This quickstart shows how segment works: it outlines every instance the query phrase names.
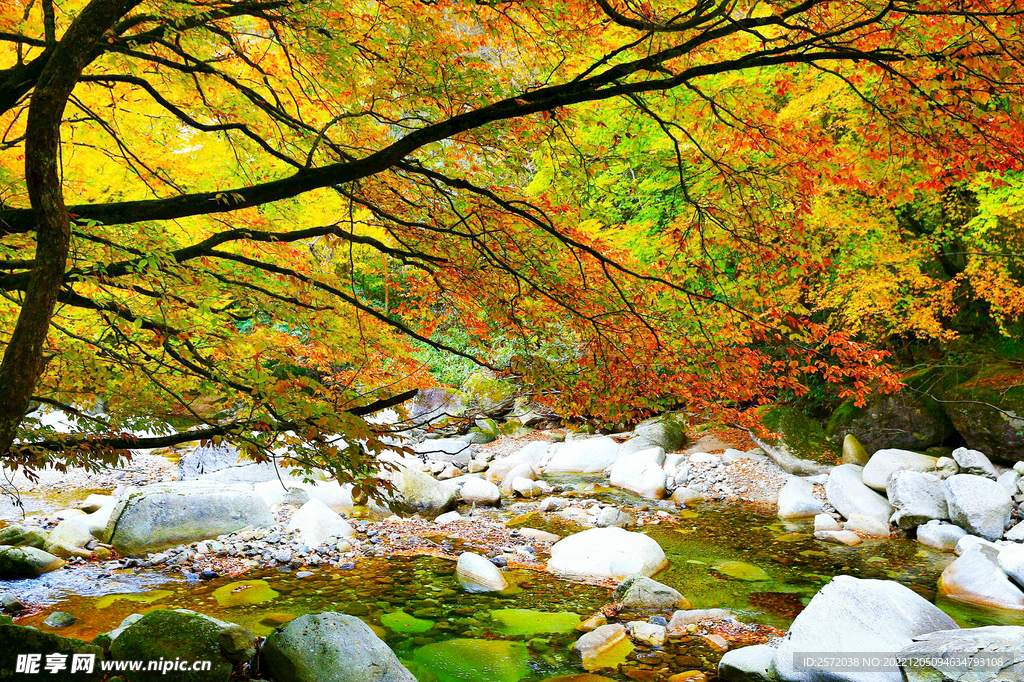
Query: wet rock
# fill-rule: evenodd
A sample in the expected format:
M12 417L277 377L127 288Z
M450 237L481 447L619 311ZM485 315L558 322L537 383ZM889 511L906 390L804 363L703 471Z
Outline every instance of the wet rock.
M262 649L262 655L267 671L273 679L291 682L416 682L416 678L405 668L395 655L370 627L357 618L343 614L329 612L313 615L300 616L269 635Z
M633 641L649 647L660 647L664 645L667 640L667 632L664 626L652 624L644 621L630 621L626 627L627 632Z
M938 582L939 595L982 606L1014 610L1024 610L1024 592L1012 583L998 563L998 549L984 544L975 544L969 548L943 571Z
M887 489L887 496L895 512L889 520L900 528L905 530L924 524L931 520L944 520L949 518L946 497L946 487L940 478L932 474L914 471L900 471L891 476Z
M913 643L901 650L897 655L905 682L932 682L937 679L952 682L980 682L1024 679L1024 650L1020 645L1024 640L1024 627L1004 626L987 626L968 629L945 630L914 637ZM1000 655L1005 656L1001 665L992 666L992 660ZM948 654L949 664L943 664L936 653Z
M54 628L67 627L77 622L77 618L70 613L58 611L50 614L44 621L44 625Z
M43 549L48 537L48 532L36 527L20 525L11 525L0 529L0 546L12 546L16 547L21 546Z
M675 589L642 575L631 575L621 582L614 590L612 594L613 600L620 603L625 607L639 610L676 609L690 609L690 602Z
M899 670L894 670L883 674L872 672L830 674L819 670L797 670L795 664L795 654L802 652L825 652L840 657L845 653L863 653L874 652L888 654L910 645L913 637L937 631L958 628L953 620L930 602L906 587L893 581L859 579L849 576L837 576L818 592L793 622L789 631L776 649L772 666L773 673L786 682L814 682L825 679L846 682L861 682L900 681Z
M625 626L619 624L607 624L599 627L581 636L572 647L581 657L585 667L604 653L614 648L628 639Z
M663 551L656 541L648 536L613 527L586 530L563 539L551 547L551 557L547 564L549 570L557 575L585 578L609 578L621 580L633 574L652 575L666 566L668 562Z
M609 481L611 485L632 491L643 497L650 499L664 499L666 492L667 475L662 466L665 459L665 452L660 446L632 452L621 453L612 465L609 476Z
M307 502L294 514L287 528L292 531L296 532L303 543L311 547L316 547L326 542L331 538L349 538L356 533L348 522L321 501L313 499Z
M997 471L991 462L982 452L964 447L953 450L952 457L959 467L959 473L981 476L993 479L997 478Z
M943 552L953 552L961 539L968 533L958 526L940 521L932 521L917 527L917 539L921 544Z
M2 609L3 613L12 614L16 614L26 610L29 607L16 596L12 594L5 594L0 602L0 609Z
M100 665L96 663L91 674L81 671L63 676L45 674L45 655L50 654L62 654L70 661L75 654L90 655L102 660L103 650L98 646L75 639L62 637L54 633L5 623L0 619L0 667L0 679L6 680L25 679L63 680L83 682L92 682L100 680L105 674L100 669ZM27 675L15 674L18 654L37 653L43 654L38 675Z
M598 527L609 527L630 528L636 525L635 519L627 513L615 507L603 507L594 521L594 525Z
M463 501L468 504L491 505L496 505L500 500L500 491L498 487L492 483L481 478L467 477L466 482L461 486L460 494Z
M804 518L813 517L822 512L822 504L813 494L814 488L813 484L803 478L791 476L783 487L779 494L778 503L778 517L785 519Z
M668 633L670 637L679 637L688 633L688 626L698 624L706 619L715 621L726 620L735 620L734 614L726 609L712 608L710 609L686 609L678 610L673 613L668 625Z
M113 660L157 660L174 661L178 659L211 661L210 671L175 671L175 679L184 682L202 682L227 681L236 665L246 662L256 654L256 638L252 633L236 625L188 610L158 610L130 616L115 630L99 637L96 641L103 644ZM133 676L133 681L146 682L168 679L165 671L143 671Z
M683 505L691 503L703 501L704 497L703 493L687 486L680 486L675 489L671 496L671 501L677 504Z
M866 486L861 479L862 469L854 465L844 464L832 470L825 485L826 496L830 504L846 519L855 514L862 514L888 520L895 511L886 499Z
M547 473L596 473L604 470L613 464L618 456L620 445L610 437L601 436L568 442L557 447L543 470Z
M765 644L734 649L725 653L719 662L718 675L723 682L772 682L770 671L775 652L774 648Z
M862 535L877 537L889 537L891 533L889 522L878 518L864 515L854 514L843 525L845 530L852 531Z
M946 480L948 509L951 521L973 534L991 540L1000 539L1011 517L1013 502L1009 494L995 481L984 477L964 474L957 474Z
M499 592L508 588L508 583L501 571L491 562L481 555L469 552L463 552L459 557L456 567L456 571L459 582L466 591L472 593Z
M884 449L875 452L864 467L862 474L862 482L868 487L881 492L886 492L889 479L895 472L906 471L931 472L935 470L937 458L905 450L895 449Z
M860 536L850 530L838 530L836 531L816 531L813 536L819 540L836 544L841 544L849 546L857 546L863 542Z
M274 517L261 498L246 484L224 484L197 480L149 485L141 488L119 501L112 511L106 534L117 551L123 554L131 554L154 551L234 532L247 526L264 527L274 524Z
M64 560L40 549L33 547L23 547L5 546L0 548L0 580L10 580L37 577L45 573L58 569L65 565Z

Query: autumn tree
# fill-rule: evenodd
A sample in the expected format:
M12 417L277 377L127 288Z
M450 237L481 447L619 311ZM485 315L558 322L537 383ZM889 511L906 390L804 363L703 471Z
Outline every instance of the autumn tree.
M707 2L432 2L88 0L13 0L0 9L0 251L4 356L0 372L0 448L13 463L88 462L126 450L224 436L258 455L287 444L298 459L358 473L366 463L357 438L377 447L385 431L366 416L426 383L422 355L432 349L522 381L568 414L595 414L624 421L671 404L728 411L804 388L808 375L820 376L851 395L898 381L841 320L815 318L808 281L829 268L829 257L810 229L828 192L850 187L898 202L917 190L960 183L979 170L1000 174L1019 167L1022 7L1020 2ZM70 436L23 418L33 401L62 407L81 418ZM637 202L653 188L669 202L658 211ZM440 332L462 329L460 344ZM103 414L82 410L99 399ZM129 431L166 429L142 438ZM635 230L638 214L653 221Z

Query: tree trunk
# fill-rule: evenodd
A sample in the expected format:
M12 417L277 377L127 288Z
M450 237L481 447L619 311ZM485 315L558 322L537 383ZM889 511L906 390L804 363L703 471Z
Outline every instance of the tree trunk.
M25 143L25 173L30 202L35 214L37 242L34 267L20 312L0 367L0 453L8 453L27 409L35 387L45 368L44 346L59 291L63 283L70 240L70 221L64 202L58 164L60 148L60 127L67 100L104 33L141 0L92 0L75 19L53 51L41 73L30 100Z

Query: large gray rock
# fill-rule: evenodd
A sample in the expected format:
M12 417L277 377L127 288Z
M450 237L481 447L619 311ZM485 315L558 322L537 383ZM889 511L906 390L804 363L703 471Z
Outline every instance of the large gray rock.
M486 477L488 481L499 483L503 481L512 470L523 465L527 465L531 468L537 467L549 451L551 444L545 441L532 441L513 454L501 459L497 459L492 462L486 472Z
M917 539L921 544L943 552L953 552L961 539L968 533L958 526L940 521L931 521L917 527Z
M315 548L333 538L348 538L356 533L347 521L321 501L317 499L311 499L293 514L287 529L297 532L301 540L305 545Z
M239 530L247 526L264 527L274 524L274 518L264 501L247 484L225 484L200 480L147 485L121 499L112 511L105 534L117 551L123 554L132 554L163 549L175 545L213 538Z
M423 472L399 464L396 468L387 470L381 469L378 477L391 483L392 489L386 495L386 502L393 511L400 514L409 514L420 513L430 517L434 517L455 507L458 501L458 487L438 480Z
M620 454L611 467L609 481L612 486L630 490L647 499L663 499L666 494L667 475L662 466L665 458L665 451L659 446L654 446L647 449Z
M48 538L48 533L44 530L38 527L15 524L0 528L0 545L9 546L22 546L33 547L41 549L45 544Z
M263 659L270 677L279 682L416 682L416 678L404 667L395 655L370 627L357 618L339 613L329 612L298 617L268 636L262 650Z
M944 396L944 407L957 431L970 448L983 452L990 458L1010 464L1024 460L1024 385L1020 364L1005 363L992 365L984 368L973 378L947 391Z
M245 663L254 657L256 652L256 636L237 625L184 609L170 610L161 609L141 615L134 614L125 619L117 629L97 638L95 642L104 646L112 659L117 661L146 660L158 661L195 660L210 661L210 669L205 671L174 671L174 679L183 682L227 682L236 666ZM143 671L132 674L132 681L151 682L167 680L166 670Z
M946 479L947 497L947 504L951 521L973 534L991 540L1001 539L1005 529L1010 520L1013 506L1012 497L995 481L984 477L965 474L957 474Z
M102 660L104 650L99 646L75 639L62 637L56 634L31 627L15 625L7 618L0 615L0 680L24 682L28 680L38 679L47 682L97 682L106 676L99 663L95 664L91 674L81 670L73 674L65 670L63 675L52 675L45 672L46 654L62 654L69 663L75 654L91 655L96 660ZM42 654L37 674L15 673L19 657L27 653Z
M953 450L952 457L959 467L959 473L976 475L996 479L998 474L994 466L991 462L982 452L964 447Z
M862 468L852 464L844 464L833 469L826 482L825 489L828 502L841 514L846 518L859 514L888 520L895 511L886 499L866 486L861 480Z
M239 449L229 443L198 445L180 458L178 463L179 481L200 479L217 481L223 483L254 483L275 480L281 472L282 476L290 470L285 467L276 465L271 461L256 463L246 457Z
M777 405L765 411L761 417L762 425L775 434L770 437L764 437L755 432L751 432L751 436L755 443L764 450L767 455L788 473L801 476L814 475L827 472L840 457L839 447L830 441L819 423L809 417L797 408L786 405Z
M74 556L83 557L90 557L91 551L86 549L86 545L94 540L90 526L80 520L86 515L79 515L62 520L50 533L45 545L44 550L56 556L67 558Z
M495 505L500 501L500 489L494 484L481 478L471 477L467 477L465 481L460 488L460 497L466 504Z
M734 649L726 652L720 661L718 669L718 678L724 682L772 682L770 671L775 652L774 648L766 644L762 644Z
M928 473L906 470L897 472L890 477L887 492L888 500L895 510L890 520L902 529L910 529L926 523L931 520L944 520L949 518L946 497L946 488L942 480L937 476Z
M810 481L796 476L791 476L781 490L778 499L778 516L783 519L806 518L815 516L823 512L822 502L813 496L814 486Z
M23 547L5 546L0 546L0 580L8 580L38 577L43 574L60 568L65 564L64 560L40 549L28 546Z
M975 628L938 631L915 637L913 643L902 650L897 656L906 682L991 682L1024 680L1024 627L1006 626L987 626Z
M1011 580L1019 587L1024 588L1024 545L1018 544L1008 544L1000 549L997 559L999 565Z
M892 654L910 645L914 637L940 630L957 629L955 622L933 604L905 586L893 581L860 579L842 575L834 578L815 595L807 606L796 618L775 652L772 669L779 679L792 682L901 682L900 672L896 668L883 672L828 672L812 668L797 670L794 654L819 652L840 658L845 653L867 653Z
M612 596L614 601L621 603L625 607L639 610L648 609L690 609L690 603L684 596L675 589L642 575L631 575L621 582L614 590Z
M890 476L899 471L907 471L930 472L935 470L937 458L905 450L893 449L884 449L874 453L863 470L862 477L863 483L870 488L882 492L886 491Z
M679 449L686 439L685 427L675 415L666 414L643 421L634 428L633 436L621 446L619 456L648 449L655 447L659 447L667 453Z
M616 527L591 529L566 537L551 547L550 552L551 557L547 564L549 570L556 575L580 578L612 579L621 580L632 574L653 575L668 564L664 552L655 540L646 535L629 531Z
M603 471L614 463L620 452L620 445L610 437L600 436L567 442L560 446L551 457L544 470L548 473L594 473Z
M985 607L1010 610L1024 611L1024 593L1010 581L1007 575L998 564L998 550L986 544L978 543L967 548L959 558L945 568L938 581L939 595Z
M904 390L891 395L877 394L868 397L864 406L857 407L853 398L846 401L833 412L826 425L826 432L836 442L841 441L846 434L852 434L871 452L884 448L896 448L922 450L941 443L953 434L953 427L941 404L923 391Z

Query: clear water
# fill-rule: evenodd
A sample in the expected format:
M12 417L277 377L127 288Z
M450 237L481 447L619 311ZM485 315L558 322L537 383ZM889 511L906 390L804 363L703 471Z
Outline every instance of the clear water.
M7 582L5 590L46 608L18 622L46 629L42 622L53 611L68 611L79 620L59 633L87 640L118 625L127 615L159 608L188 608L240 624L263 636L297 615L333 610L357 616L371 624L422 682L533 682L584 671L568 647L580 635L573 626L612 600L608 587L565 582L543 572L511 571L508 577L522 589L508 596L468 594L459 588L452 561L430 556L361 559L354 570L323 569L301 580L292 572L271 570L248 574L241 580L224 577L201 583L187 583L158 572L119 572L104 578L96 568L50 574L38 580ZM785 628L814 593L833 576L840 574L897 580L933 600L937 577L954 556L929 550L912 541L891 538L851 548L814 541L810 522L781 522L772 510L736 504L706 503L687 510L673 510L671 519L639 529L659 541L671 563L656 579L680 590L695 607L731 608L743 621ZM660 651L634 649L622 667L597 671L610 679L662 681L677 673L692 670L713 674L721 655L700 637L676 639ZM598 484L588 477L561 477L556 482L586 491L578 494L616 502L634 510L653 503ZM1007 624L1008 616L940 602L962 625ZM530 514L509 520L511 525L529 525L565 535L580 529L544 514Z

